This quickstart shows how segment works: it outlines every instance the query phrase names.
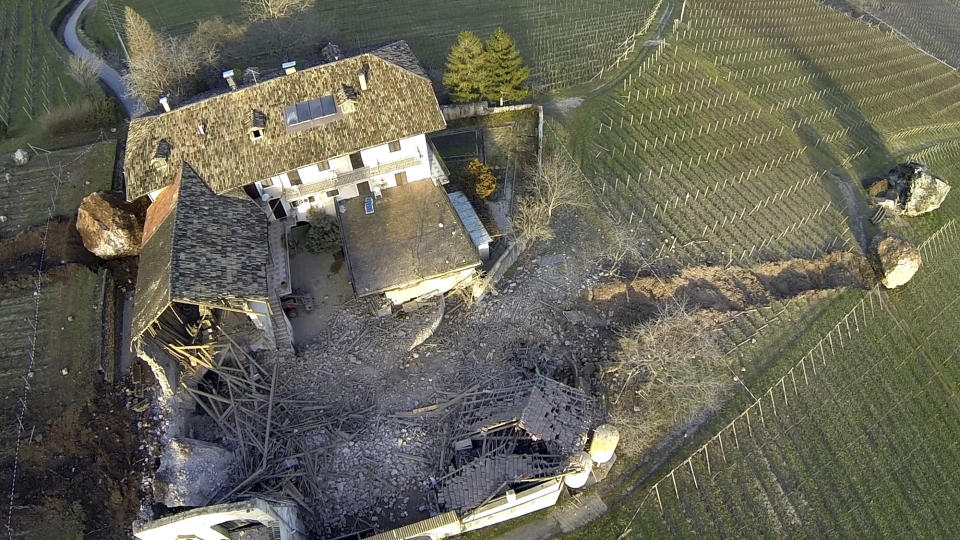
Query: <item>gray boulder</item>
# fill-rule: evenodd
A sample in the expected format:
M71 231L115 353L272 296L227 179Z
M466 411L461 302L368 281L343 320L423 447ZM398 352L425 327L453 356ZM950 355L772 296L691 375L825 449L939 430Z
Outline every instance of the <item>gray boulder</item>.
M871 261L883 285L887 288L892 289L906 284L920 268L922 261L919 250L903 237L894 233L881 233L871 240L870 251Z
M84 198L78 210L77 229L81 236L84 246L90 251L102 259L110 259L139 255L143 233L143 224L130 206L118 196L103 192L96 192Z
M944 181L925 170L922 170L908 178L907 195L902 214L909 217L915 217L933 211L940 207L950 191L950 186Z
M25 150L21 149L17 149L13 154L13 158L14 162L17 166L23 166L28 163L30 158L29 153Z

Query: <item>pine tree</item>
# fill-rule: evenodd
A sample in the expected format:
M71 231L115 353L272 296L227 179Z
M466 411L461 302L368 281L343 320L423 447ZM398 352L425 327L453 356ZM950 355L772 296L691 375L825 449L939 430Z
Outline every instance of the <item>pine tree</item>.
M484 52L485 78L483 89L484 96L491 100L499 101L500 105L507 101L512 102L521 101L530 95L530 89L525 84L531 71L525 64L513 40L502 28L498 28L491 38L487 41Z
M443 83L448 89L454 102L467 102L474 101L480 98L484 77L484 54L482 41L472 32L464 31L459 34L457 43L453 46L448 56L446 66L447 70L443 78Z

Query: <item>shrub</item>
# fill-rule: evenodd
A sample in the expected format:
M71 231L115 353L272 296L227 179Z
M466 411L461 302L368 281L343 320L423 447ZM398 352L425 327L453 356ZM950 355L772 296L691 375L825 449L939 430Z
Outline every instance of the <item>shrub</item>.
M310 227L306 235L304 243L304 247L312 253L323 253L340 247L341 240L339 223L337 219L328 215L322 211L318 210L311 210L308 216Z
M675 428L694 421L699 415L717 409L729 385L729 374L723 355L703 317L698 317L679 301L673 301L660 309L659 317L629 329L620 340L620 351L615 365L607 371L615 371L615 378L610 387L610 400L613 418L621 433L621 445L626 452L637 454L645 451Z
M117 118L114 103L105 97L95 99L86 99L77 103L60 107L43 116L40 121L45 131L52 135L64 135L80 131L91 131L112 126L116 123Z
M486 199L496 190L497 184L497 180L490 167L478 159L473 159L467 166L467 170L472 178L473 182L473 190L477 197L481 199Z

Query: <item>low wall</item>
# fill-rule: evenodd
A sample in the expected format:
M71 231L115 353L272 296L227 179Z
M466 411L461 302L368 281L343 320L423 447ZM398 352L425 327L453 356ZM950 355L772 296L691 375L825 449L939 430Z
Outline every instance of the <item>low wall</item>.
M474 102L441 106L441 110L445 120L449 122L464 118L484 116L501 112L517 111L530 109L539 106L532 104L524 104L504 106L500 107L492 106L486 101Z

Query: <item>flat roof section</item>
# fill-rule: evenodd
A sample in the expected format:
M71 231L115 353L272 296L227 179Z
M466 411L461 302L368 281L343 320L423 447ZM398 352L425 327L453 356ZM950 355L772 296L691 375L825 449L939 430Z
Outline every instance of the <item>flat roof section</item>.
M346 257L354 290L359 297L412 285L422 281L477 266L480 262L478 252L453 208L445 190L427 179L383 190L383 197L374 201L374 213L365 213L365 197L356 197L338 202L337 206L340 219Z

